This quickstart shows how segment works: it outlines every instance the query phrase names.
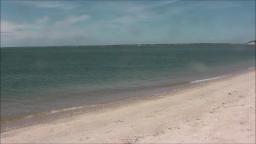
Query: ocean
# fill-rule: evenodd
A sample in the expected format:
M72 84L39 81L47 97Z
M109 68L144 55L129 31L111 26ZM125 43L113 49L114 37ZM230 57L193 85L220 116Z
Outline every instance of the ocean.
M79 108L82 106L88 106L111 102L118 100L124 100L130 97L140 97L138 93L163 87L169 88L190 83L193 84L204 80L202 79L214 79L225 74L255 66L255 47L244 44L145 44L143 45L125 45L91 46L70 46L48 47L27 47L1 48L1 123L8 121L35 115L44 112L56 112L67 109Z

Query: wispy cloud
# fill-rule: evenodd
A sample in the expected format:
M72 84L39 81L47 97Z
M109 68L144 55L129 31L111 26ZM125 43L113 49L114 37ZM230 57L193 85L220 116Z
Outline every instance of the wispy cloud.
M17 32L23 30L27 28L29 28L29 26L25 24L18 24L13 22L7 21L2 20L1 23L1 33L12 33Z
M47 23L50 19L50 17L48 16L44 16L37 19L29 23L19 23L10 21L2 20L1 21L1 32L18 33L16 32L23 31L29 31L36 30L40 29L44 27L49 27L49 26L53 27L53 26L57 28L58 27L62 27L66 26L67 27L77 23L82 22L90 18L90 16L85 14L84 15L70 16L63 19L55 22L53 25L47 25Z
M85 21L86 20L90 18L90 16L85 14L84 15L72 16L70 16L62 20L56 22L55 25L56 26L70 26L70 25Z
M162 9L160 8L168 5L173 4L179 1L180 0L170 0L168 1L160 1L147 4L143 3L136 3L126 8L128 9L124 9L124 14L118 17L111 20L110 23L111 23L115 25L119 24L120 25L129 25L133 24L137 22L143 21L147 21L153 18L154 18L158 17L156 16L153 10L158 9Z
M30 31L37 30L44 26L45 26L45 24L49 21L49 17L48 16L44 16L42 17L37 19L33 22L29 23L19 23L10 21L2 20L1 21L1 33L4 32L6 32L12 34L17 33L21 31Z
M222 9L233 8L238 7L241 5L237 3L232 3L232 1L228 1L222 0L224 1L216 1L218 2L210 1L201 1L200 3L196 3L198 4L197 7L201 7L207 9Z
M39 8L53 9L57 9L70 10L74 9L78 7L79 6L74 3L71 3L67 1L49 1L47 0L43 1L45 0L39 1L35 0L33 1L25 1L21 3L23 4L33 6Z
M174 4L178 2L179 1L181 0L167 0L165 1L158 1L152 2L146 5L144 4L137 4L132 6L128 9L126 10L129 12L136 13L146 11L157 9L162 8L160 7L171 6L169 5Z
M29 23L21 23L10 21L2 20L1 23L1 36L2 40L6 43L10 43L15 46L15 43L23 44L24 43L27 45L35 45L38 43L42 43L42 41L46 41L48 43L52 45L57 45L61 43L65 43L74 40L75 43L78 40L82 41L87 36L84 31L79 28L72 25L82 22L86 22L85 21L90 18L90 16L85 14L83 15L69 16L58 21L47 23L51 20L49 16L44 16L37 19Z
M168 0L164 1L156 1L148 3L136 3L130 6L127 9L123 10L127 13L125 15L121 16L113 21L123 23L128 23L128 24L133 22L138 21L148 20L152 18L156 18L158 15L155 14L154 11L157 10L161 9L163 7L169 6L176 3L181 0Z
M2 44L7 46L36 45L51 45L94 44L136 43L139 42L146 43L163 42L182 42L205 41L209 40L216 41L229 41L230 36L241 38L240 42L246 38L255 37L254 32L255 21L253 11L256 9L252 5L256 3L251 1L244 2L224 0L222 1L208 1L171 0L151 1L120 1L116 2L112 1L97 2L91 1L72 1L60 0L56 1L44 0L33 0L25 1L13 0L10 3L5 0L3 6L1 24L1 36Z
M49 16L44 16L36 20L36 23L40 24L44 24L48 22L50 20Z

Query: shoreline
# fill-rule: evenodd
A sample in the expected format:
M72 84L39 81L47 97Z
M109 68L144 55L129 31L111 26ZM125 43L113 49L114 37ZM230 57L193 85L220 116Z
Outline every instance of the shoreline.
M250 75L255 78L255 68L234 74L228 76L220 79L216 79L186 86L178 89L172 92L167 92L158 96L149 97L143 100L140 98L134 98L137 100L132 100L106 106L93 111L79 113L72 115L69 117L63 117L58 119L45 121L45 122L6 131L1 133L1 136L4 142L17 142L18 139L21 142L40 142L39 138L45 136L49 142L54 142L65 141L65 137L61 136L51 137L55 134L49 134L50 129L54 129L58 133L68 133L68 128L65 130L60 127L60 125L69 124L69 128L73 130L78 135L71 137L69 142L124 142L123 137L128 137L133 134L123 134L119 138L117 133L110 135L103 132L107 129L104 125L111 127L117 131L132 131L137 128L126 127L131 123L135 126L141 127L140 124L144 125L141 121L137 119L136 113L141 113L141 115L150 115L151 111L160 111L154 116L145 116L141 118L145 119L150 118L162 121L160 125L166 125L166 120L168 124L168 119L161 119L166 115L161 114L163 109L169 108L182 108L176 110L180 113L167 109L171 113L177 114L178 118L173 118L184 122L184 117L188 111L182 111L183 108L178 105L179 103L186 107L190 103L187 99L195 98L197 103L207 106L207 101L203 101L212 98L201 98L204 100L197 99L198 96L193 96L197 92L201 90L206 92L200 95L205 95L213 85L220 88L220 91L227 91L217 85L229 82L232 85L229 81ZM151 138L159 140L163 142L169 142L168 138L165 137L166 133L161 131L155 134L141 138L131 138L131 141L148 142L152 142ZM91 135L95 132L102 133L98 136L102 139L93 138L93 135L89 140L79 135L85 133L79 130L78 125L83 129L87 129L87 132L85 136ZM160 127L158 123L153 123L149 120L144 122L150 124L142 128L146 129L144 133L152 132L152 127L154 127L153 129ZM29 134L36 137L35 139L31 138L24 139L20 138ZM134 117L136 123L133 123L128 116ZM40 128L44 129L42 135L38 133ZM170 128L175 132L180 131L181 127L180 129ZM219 103L220 97L215 95L212 97L218 97L218 100L213 100ZM183 94L193 95L191 98ZM115 124L120 124L121 126L116 127ZM130 114L134 112L136 112L134 116ZM119 119L127 118L127 120L119 120ZM94 127L90 128L90 122ZM56 128L51 124L57 124ZM110 139L115 136L116 140ZM221 109L220 106L214 109ZM151 126L155 124L159 127ZM254 83L254 89L255 87L255 81L251 83ZM240 85L246 87L238 83L235 85ZM254 93L254 101L255 99L255 91ZM255 110L255 102L254 104L254 112ZM113 124L112 120L116 120ZM93 133L89 133L90 129ZM214 104L213 102L208 105ZM253 81L253 78L249 79ZM236 93L233 90L232 93ZM97 125L93 124L97 122ZM80 140L81 137L84 140ZM22 132L24 130L27 132ZM251 136L255 136L255 134Z
M100 103L91 105L84 105L71 107L60 109L52 109L54 110L24 116L18 119L12 120L5 122L1 123L1 133L8 132L8 131L26 127L35 125L40 124L44 124L52 121L56 121L60 119L82 115L88 113L110 110L109 109L117 108L138 102L142 102L145 100L156 100L163 97L167 95L174 94L187 89L197 87L202 84L206 84L210 82L221 80L245 73L249 71L253 71L256 67L249 67L248 69L244 69L215 76L196 80L189 81L185 83L176 85L172 85L164 84L160 85L152 86L150 90L142 90L142 94L139 91L137 95L133 94L133 96L124 97L114 101L104 103Z

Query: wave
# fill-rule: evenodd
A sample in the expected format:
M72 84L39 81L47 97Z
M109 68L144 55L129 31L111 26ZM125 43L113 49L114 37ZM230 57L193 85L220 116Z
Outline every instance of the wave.
M189 82L192 84L204 82L213 80L220 79L225 77L227 76L216 76L218 77L213 77L204 79L196 80Z
M88 106L79 106L75 107L65 108L57 110L53 110L49 112L49 114L53 114L63 112L76 110L81 109L87 107L94 107L97 105L90 105Z
M255 66L253 67L249 67L248 70L255 70L256 67Z

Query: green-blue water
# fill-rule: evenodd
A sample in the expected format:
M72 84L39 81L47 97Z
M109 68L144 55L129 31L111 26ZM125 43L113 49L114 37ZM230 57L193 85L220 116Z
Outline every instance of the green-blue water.
M106 46L58 47L39 47L27 48L23 47L15 48L1 48L1 118L7 118L16 117L41 112L77 106L94 104L106 101L113 101L119 97L123 97L121 93L128 93L138 89L151 89L165 83L171 84L184 83L194 80L216 76L237 70L244 69L254 66L254 55L255 49L251 46L239 44L186 44L182 45L128 45ZM117 91L119 96L112 97Z

